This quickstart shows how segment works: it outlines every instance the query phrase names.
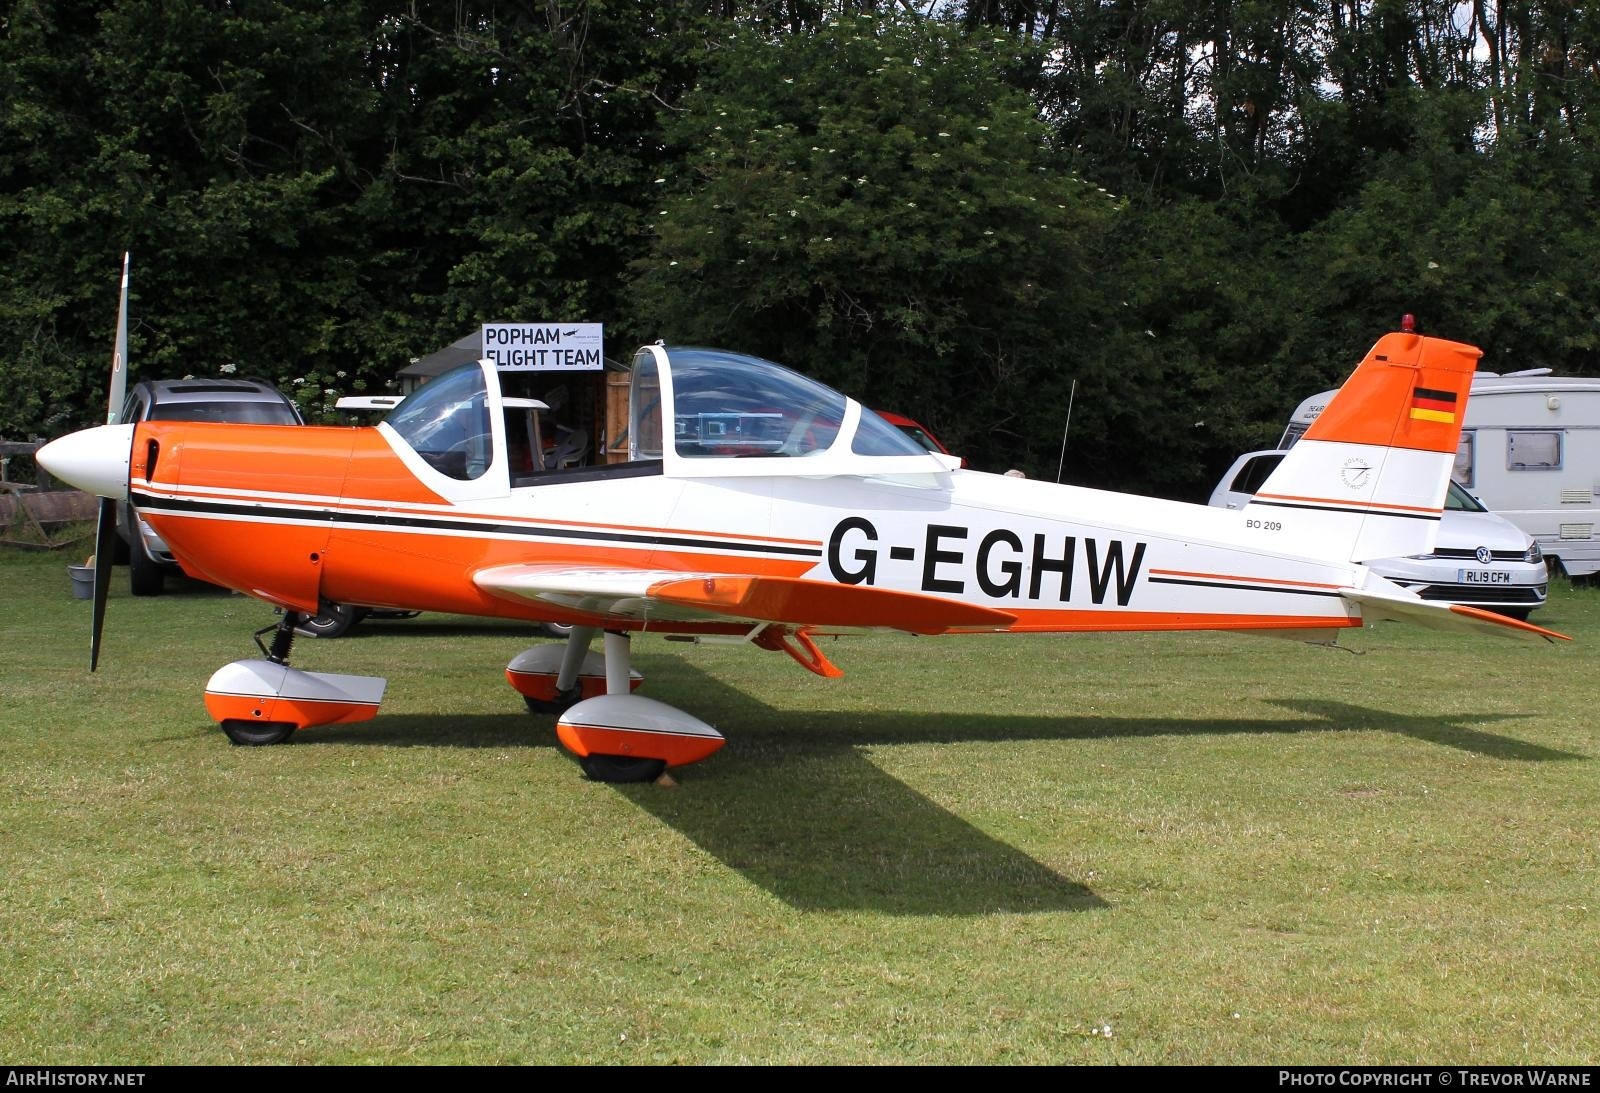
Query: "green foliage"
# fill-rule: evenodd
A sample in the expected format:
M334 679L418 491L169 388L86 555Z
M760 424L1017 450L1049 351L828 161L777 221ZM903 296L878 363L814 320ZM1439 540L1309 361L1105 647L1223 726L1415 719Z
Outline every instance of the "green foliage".
M1058 386L1073 355L1066 339L1092 319L1092 259L1117 211L1110 196L1071 173L1069 162L1054 153L1030 103L1004 84L1004 74L1018 63L1015 40L968 37L925 19L839 19L816 33L775 38L752 31L736 33L720 45L668 133L681 152L681 168L661 178L655 244L634 287L641 321L670 341L714 341L774 357L881 406L914 413L979 464L1027 457L1036 428L1030 412L1044 389Z
M656 113L681 91L686 16L653 16L636 5L591 3L532 12L500 5L386 0L336 6L313 0L265 0L237 5L118 0L92 5L23 0L0 28L0 376L11 396L0 410L0 434L54 434L101 416L120 254L133 251L131 358L133 376L207 374L226 364L290 387L295 377L345 375L348 390L383 389L398 368L488 319L610 318L621 312L618 272L632 255L652 164Z
M1327 342L1359 342L1364 331L1391 324L1401 312L1415 313L1423 330L1476 344L1485 351L1482 368L1499 371L1550 365L1565 373L1587 371L1600 344L1600 289L1592 276L1593 252L1583 243L1600 233L1594 194L1595 176L1579 169L1568 155L1504 149L1488 153L1454 150L1386 159L1350 205L1304 235L1301 278L1310 297L1322 302Z
M1075 481L1196 497L1236 451L1272 440L1297 399L1340 378L1378 334L1412 311L1427 331L1482 344L1488 367L1590 372L1600 332L1600 293L1592 273L1600 167L1594 6L1489 0L1465 10L1445 0L1255 0L1226 3L969 0L918 19L901 4L747 0L646 5L614 0L525 5L495 0L241 0L16 0L0 13L0 436L52 435L101 418L122 252L133 251L131 362L134 377L237 371L278 381L318 413L328 391L383 390L400 367L489 320L577 319L606 322L614 348L663 336L764 353L929 424L978 466L1054 477L1069 398L1074 400L1067 475Z

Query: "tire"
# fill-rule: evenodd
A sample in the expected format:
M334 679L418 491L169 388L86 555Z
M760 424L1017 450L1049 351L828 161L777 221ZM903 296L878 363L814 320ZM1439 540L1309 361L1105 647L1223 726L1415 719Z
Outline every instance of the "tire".
M145 550L141 539L136 538L128 544L128 559L131 594L136 597L160 596L164 590L164 572L162 566L150 558Z
M342 636L360 620L358 613L361 609L345 604L325 603L317 615L304 618L296 627L296 631L317 638L336 638Z
M634 783L655 781L666 768L665 760L656 759L596 754L579 758L579 765L590 780L608 783Z
M221 722L221 728L234 746L268 746L286 742L295 730L294 723L278 722L261 722L232 719Z
M560 715L577 703L582 698L581 687L575 685L566 692L559 694L557 698L550 700L539 699L524 695L524 701L530 713L542 715Z
M569 637L573 628L572 624L552 623L542 623L539 630L546 636L558 639L565 639Z

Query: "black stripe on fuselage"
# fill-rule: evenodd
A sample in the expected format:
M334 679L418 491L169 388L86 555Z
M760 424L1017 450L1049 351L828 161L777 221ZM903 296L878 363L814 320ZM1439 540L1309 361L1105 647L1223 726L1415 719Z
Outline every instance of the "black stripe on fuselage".
M1373 515L1399 518L1427 520L1436 522L1440 520L1440 514L1398 512L1375 509L1350 507L1333 505L1314 505L1283 501L1261 500L1259 496L1248 502L1252 505L1317 512L1339 512L1367 516Z
M1256 584L1158 577L1149 577L1149 583L1154 583L1189 586L1203 588L1229 589L1268 593L1338 598L1339 592L1333 591L1264 586Z
M270 505L249 505L188 498L165 498L134 492L129 499L137 509L159 513L203 513L208 515L233 516L426 531L468 532L501 537L568 539L624 543L632 545L669 546L821 558L821 548L679 536L656 533L631 533L432 517Z

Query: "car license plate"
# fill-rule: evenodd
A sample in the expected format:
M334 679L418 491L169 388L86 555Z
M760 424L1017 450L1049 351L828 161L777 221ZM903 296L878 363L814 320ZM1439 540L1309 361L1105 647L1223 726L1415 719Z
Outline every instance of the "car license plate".
M1511 575L1508 571L1460 569L1458 573L1459 584L1511 584Z

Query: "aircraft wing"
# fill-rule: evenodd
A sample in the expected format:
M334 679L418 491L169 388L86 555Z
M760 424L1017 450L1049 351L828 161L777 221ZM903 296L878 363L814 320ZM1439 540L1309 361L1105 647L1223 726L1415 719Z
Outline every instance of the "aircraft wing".
M1341 598L1359 607L1364 622L1402 621L1438 630L1468 629L1527 639L1542 638L1548 641L1571 640L1568 636L1516 619L1479 608L1436 601L1425 601L1408 594L1392 593L1377 589L1359 589L1348 587L1339 590Z
M587 613L624 619L676 622L774 623L821 630L895 630L921 634L1006 630L1017 618L1006 612L923 594L786 577L603 567L570 567L514 564L483 569L474 574L474 584L490 594L513 600L532 600Z

